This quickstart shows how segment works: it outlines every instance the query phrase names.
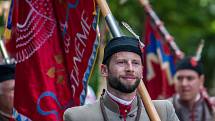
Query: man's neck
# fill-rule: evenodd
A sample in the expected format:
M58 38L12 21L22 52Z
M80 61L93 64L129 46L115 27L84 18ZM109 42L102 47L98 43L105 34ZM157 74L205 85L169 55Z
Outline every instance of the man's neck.
M132 101L136 96L136 91L135 91L131 93L123 93L118 91L114 89L111 89L107 88L108 93L109 93L117 98L118 98L125 101Z
M126 105L130 105L133 101L135 97L133 97L133 99L129 101L125 100L122 99L117 97L112 94L107 90L107 94L115 101L121 104Z
M178 96L177 94L177 98L179 98L180 102L189 107L189 109L192 109L194 105L201 97L200 93L199 95L198 93L195 98L195 99L188 101L184 101L180 100L179 94Z

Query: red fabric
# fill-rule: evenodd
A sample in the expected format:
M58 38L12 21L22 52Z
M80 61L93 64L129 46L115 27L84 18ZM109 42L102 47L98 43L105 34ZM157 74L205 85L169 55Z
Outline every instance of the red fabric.
M124 121L126 121L126 117L129 112L130 112L131 106L132 105L124 105L117 102L117 103L119 107L120 115L123 117Z
M145 78L144 77L144 82L150 95L152 99L162 99L170 97L174 93L173 80L173 76L175 72L174 63L175 62L171 61L172 57L170 50L170 48L168 44L162 40L162 38L158 31L156 27L154 27L151 25L149 17L147 17L145 27L146 25L145 41L144 43L146 44L144 54L144 70L143 74Z
M17 121L15 119L11 118L10 117L9 121Z
M10 25L11 28L5 27L7 28L4 28L9 30L11 34L10 37L6 38L8 37L3 38L5 39L5 45L8 53L11 57L15 57L15 48L16 50L15 42L13 42L13 40L15 33L15 27L11 27L13 26L17 26L16 25L18 18L18 7L17 0L11 0L10 11L12 13L9 13L8 18L7 24L11 24ZM9 17L11 20L12 21L9 21Z
M13 26L14 35L12 39L16 46L15 53L17 62L16 69L15 96L15 100L14 102L15 108L18 112L34 121L63 121L63 113L67 107L80 105L80 95L83 89L83 78L86 71L94 43L96 39L96 32L92 25L95 15L95 5L93 0L84 1L78 0L50 0L38 1L20 0L14 5L17 6L16 17L16 26Z

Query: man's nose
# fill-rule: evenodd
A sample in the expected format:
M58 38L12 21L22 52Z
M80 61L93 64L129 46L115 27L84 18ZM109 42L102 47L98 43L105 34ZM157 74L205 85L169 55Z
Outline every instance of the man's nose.
M131 61L128 61L126 69L128 71L134 71L134 68Z
M185 78L183 78L182 81L182 85L185 86L188 84L188 80Z

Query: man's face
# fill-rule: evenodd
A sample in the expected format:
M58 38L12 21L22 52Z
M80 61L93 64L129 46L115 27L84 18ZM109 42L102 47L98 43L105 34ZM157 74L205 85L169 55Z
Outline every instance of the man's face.
M6 80L8 81L1 82L0 85L0 110L7 114L12 114L13 103L14 93L14 89L15 81L13 80Z
M142 65L141 58L138 54L131 52L119 52L114 54L113 54L111 58L109 63L109 67L105 67L107 68L107 75L108 85L112 88L121 92L125 93L129 93L134 92L139 84L139 83L142 78Z
M195 100L198 93L200 93L200 89L202 85L203 86L204 79L203 75L201 76L198 75L198 73L192 70L186 69L182 70L180 70L176 72L175 79L175 87L176 91L179 95L181 100L184 101L193 101Z

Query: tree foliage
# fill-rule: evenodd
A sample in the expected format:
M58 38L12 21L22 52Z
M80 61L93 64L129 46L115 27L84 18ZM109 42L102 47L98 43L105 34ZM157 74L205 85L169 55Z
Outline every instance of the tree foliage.
M205 46L203 50L202 56L202 60L204 64L206 79L205 85L210 89L213 94L215 94L215 79L215 65L214 67L215 56L214 51L215 53L215 1L213 0L151 0L150 3L152 7L159 17L164 23L165 26L169 32L175 39L175 41L179 47L185 54L187 56L191 56L195 55L196 50L201 39L205 39ZM144 9L138 0L128 0L123 4L120 3L121 0L110 0L109 3L112 12L117 21L122 22L120 21L125 21L134 28L135 32L137 32L141 36L144 31L144 26L145 16Z

